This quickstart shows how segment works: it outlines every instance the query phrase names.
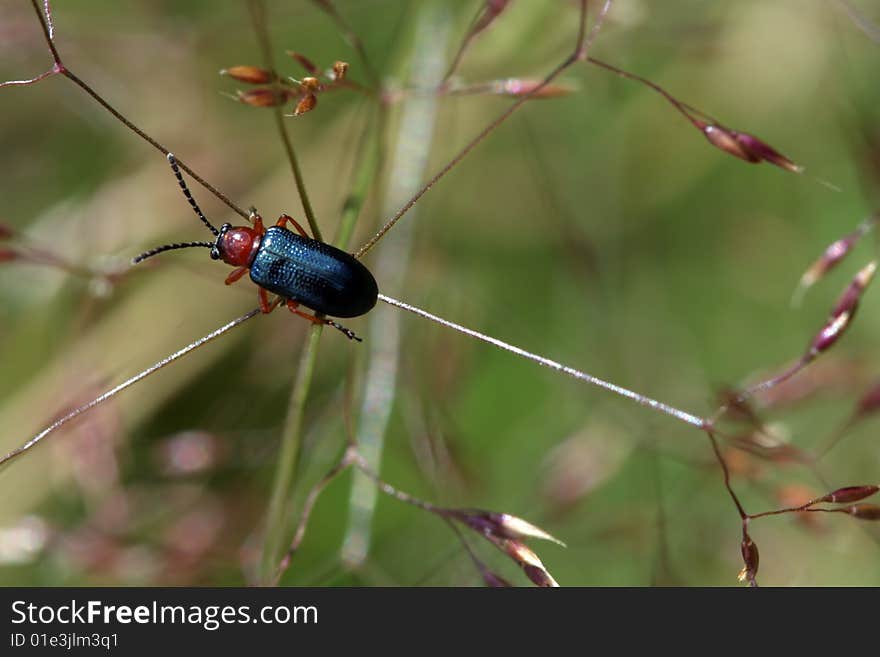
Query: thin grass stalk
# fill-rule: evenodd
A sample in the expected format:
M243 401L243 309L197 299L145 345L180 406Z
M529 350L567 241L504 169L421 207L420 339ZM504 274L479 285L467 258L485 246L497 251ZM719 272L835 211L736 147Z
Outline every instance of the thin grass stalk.
M288 503L295 478L302 438L303 417L317 358L319 340L322 333L323 325L315 324L310 327L308 336L302 350L282 432L280 448L266 520L265 535L259 573L260 581L265 585L273 582L283 547L285 546L289 523Z
M62 62L54 41L54 29L51 22L51 16L48 3L44 3L44 8L40 7L36 0L31 0L31 4L38 18L44 37L53 59L53 67L44 74L30 80L15 81L16 84L30 84L57 74L63 75L79 87L128 129L167 157L169 150L129 120L123 114L110 104L96 91L67 68ZM177 162L179 167L222 202L246 220L249 216L247 212L190 168L185 162L178 157Z
M374 247L419 200L427 192L451 171L496 129L529 100L534 97L573 64L586 58L596 38L613 3L613 0L605 0L592 28L585 38L588 0L581 0L580 25L574 52L544 77L542 81L527 93L521 96L474 137L444 166L432 177L392 216L383 225L370 239L359 248L355 255L361 257Z
M866 15L862 13L848 0L836 0L836 4L844 11L851 22L869 38L876 43L880 44L880 25L870 20Z
M580 381L607 391L702 430L712 427L712 421L683 410L611 382L524 349L430 313L417 307L380 293L379 300L389 305L397 307L480 341L484 342L550 369L560 372Z
M218 338L232 329L261 314L259 307L233 320L166 357L85 404L78 406L61 417L20 446L0 458L0 471L10 461L33 448L46 437L74 419L110 399L131 386L206 344Z
M378 308L370 315L370 331L369 353L356 440L360 454L370 469L379 471L384 445L384 439L395 398L400 352L400 313L384 308ZM437 114L437 97L433 94L416 94L403 107L396 148L391 160L388 188L382 216L388 216L418 190L425 176ZM445 56L452 17L436 3L430 3L417 15L413 55L409 68L413 84L431 90L442 81L446 60ZM342 548L342 561L350 567L357 568L363 563L369 550L372 521L378 494L374 483L360 472L355 472L349 502L349 521ZM405 278L411 247L414 223L408 222L387 236L380 248L373 269L384 290L398 290Z
M340 475L349 468L355 455L353 448L349 446L341 458L312 488L307 495L302 507L298 523L289 547L278 565L272 584L277 586L300 546L305 536L309 520L317 502L324 490Z
M356 223L373 183L377 179L381 164L380 148L381 134L380 107L368 121L358 154L358 160L353 176L353 182L343 207L338 233L334 242L340 248L345 249L349 242ZM304 537L305 525L317 498L328 484L349 465L344 456L324 482L319 484L308 494L300 512L300 521L296 527L294 536L287 551L275 569L271 583L277 585ZM294 487L299 461L299 451L302 440L302 413L291 415L300 408L300 398L295 384L288 415L291 420L291 430L298 423L290 448L294 450L291 462L287 465L290 469L290 489ZM280 516L278 520L273 522L284 523L289 514L275 511ZM262 571L263 582L267 584L268 571ZM279 531L279 541L287 535L288 531ZM272 564L271 557L267 554L266 569ZM283 496L276 504L283 505ZM301 403L305 403L305 398L301 398ZM279 491L286 492L281 487Z
M260 581L265 584L277 583L279 561L290 531L292 515L289 511L296 482L301 450L305 407L317 356L317 349L322 329L322 325L314 325L311 330L301 356L297 378L293 386L281 438L281 447L267 517L266 534L260 568ZM335 243L339 248L346 249L371 187L378 176L381 163L380 150L380 109L367 122L350 190L343 206L338 232Z
M265 584L271 584L289 524L286 520L286 504L295 477L301 441L303 417L317 358L318 347L323 325L317 324L311 327L302 351L281 435L281 446L266 518L266 530L259 572L260 581ZM273 107L276 127L290 165L303 209L313 235L319 241L322 237L305 186L302 174L293 144L284 122L283 112L280 106ZM273 79L277 80L271 42L268 32L264 0L249 0L248 7L265 66L272 74ZM273 87L278 93L277 82L273 82Z
M308 195L299 161L284 119L282 105L274 105L272 108L276 126L290 166L301 203L313 237L319 241L323 241L313 208ZM273 91L277 94L281 94L281 87L274 64L271 41L268 31L265 4L264 0L249 0L248 5L253 25L262 55L264 67L271 72L273 80L272 85Z

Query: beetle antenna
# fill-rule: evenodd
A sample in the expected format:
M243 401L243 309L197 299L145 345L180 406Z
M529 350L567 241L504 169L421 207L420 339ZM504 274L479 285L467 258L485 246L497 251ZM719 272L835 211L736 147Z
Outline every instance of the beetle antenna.
M207 219L198 205L187 186L183 178L176 159L172 152L167 154L167 159L170 165L182 191L196 214L206 226L215 236L219 236L219 230L212 225Z
M199 242L173 243L157 247L143 253L132 259L132 265L137 264L142 261L153 256L166 251L186 248L199 247L213 248L215 243L209 242Z

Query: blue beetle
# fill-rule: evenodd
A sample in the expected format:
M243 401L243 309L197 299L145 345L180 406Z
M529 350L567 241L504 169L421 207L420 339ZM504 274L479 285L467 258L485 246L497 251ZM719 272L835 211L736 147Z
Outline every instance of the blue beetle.
M360 340L352 331L321 315L350 318L365 314L374 307L378 298L377 283L369 270L353 256L331 245L309 237L305 230L290 216L282 214L275 226L265 228L261 216L251 209L252 226L235 227L227 223L218 230L205 217L186 185L174 156L169 153L167 158L183 192L196 214L216 237L214 242L173 243L155 248L134 258L134 264L164 251L195 247L211 248L211 258L236 267L225 280L227 285L234 283L249 272L251 280L258 286L261 311L268 314L284 299L290 311L315 323L326 324L338 329L351 339ZM315 315L300 311L300 305L315 311ZM278 295L279 299L270 303L268 292ZM296 233L286 228L288 222L296 229Z

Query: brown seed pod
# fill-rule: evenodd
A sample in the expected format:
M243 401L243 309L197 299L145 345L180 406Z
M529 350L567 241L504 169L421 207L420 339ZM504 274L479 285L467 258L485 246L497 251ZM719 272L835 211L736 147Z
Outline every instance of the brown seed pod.
M854 517L861 520L876 521L880 520L880 505L870 504L855 504L846 509L847 512Z
M308 92L315 92L320 91L321 87L321 83L317 78L313 77L304 77L300 82L301 87Z
M851 486L838 489L816 500L816 503L824 502L831 503L846 503L855 502L864 499L873 495L880 490L880 486L874 485L862 485L858 486Z
M294 110L294 116L300 116L314 109L317 103L317 97L313 94L310 93L303 96L301 100L297 104Z
M506 539L496 539L492 541L521 567L529 579L539 587L558 587L559 585L552 576L538 557L531 549L519 541Z
M808 288L814 284L840 263L865 233L865 229L861 228L830 244L818 259L812 263L802 276L799 284L802 289Z
M533 538L550 541L565 546L563 542L536 526L516 516L504 513L491 512L475 509L455 509L446 511L448 515L458 520L472 529L486 536L490 535L505 539L518 539Z
M281 105L286 101L286 94L277 92L270 88L257 88L245 91L238 91L236 97L238 101L253 107L269 107Z
M483 9L474 24L470 34L473 36L489 27L503 12L509 4L511 0L485 0Z
M313 75L317 75L320 73L320 69L307 57L299 53L292 51L287 51L287 55L293 59L305 70Z
M348 62L340 61L336 61L333 65L331 72L333 81L340 81L345 79L349 66Z
M741 550L744 566L738 577L739 581L743 581L747 580L754 585L759 563L759 553L756 545L748 534L744 532L741 544Z
M511 583L506 579L487 569L482 569L481 575L486 586L492 588L508 588L512 587Z
M251 84L266 84L272 81L274 77L271 72L265 69L253 66L245 65L235 66L220 71L220 75L228 76L238 81Z
M788 158L774 149L761 139L747 133L730 130L728 132L738 144L755 157L791 172L796 173L802 173L804 168L796 164Z
M714 146L744 161L751 163L757 163L761 161L761 158L754 154L743 146L734 136L731 132L720 126L698 122L698 126L702 131L707 140Z
M876 261L872 261L858 272L851 282L840 296L825 325L813 339L808 347L807 358L813 358L833 345L841 337L848 327L857 309L861 296L875 274L877 266Z

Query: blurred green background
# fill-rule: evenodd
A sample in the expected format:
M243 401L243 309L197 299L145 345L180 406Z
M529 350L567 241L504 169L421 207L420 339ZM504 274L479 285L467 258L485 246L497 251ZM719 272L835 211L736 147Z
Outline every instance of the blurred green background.
M665 101L645 87L581 63L560 78L574 93L528 103L428 194L397 228L412 230L411 253L373 251L365 259L385 290L417 306L695 413L711 414L720 389L755 379L796 359L856 270L875 255L873 236L792 309L790 297L802 272L825 248L877 208L880 177L880 48L833 1L726 2L618 0L591 54L653 81L732 127L758 135L808 169L802 176L737 160L715 149ZM381 460L382 477L396 486L437 503L505 511L539 524L569 545L532 545L561 585L734 585L741 565L739 520L703 433L381 303L370 316L346 322L366 340L354 345L332 330L323 335L307 404L297 499L332 464L345 438L346 378L359 398L377 326L400 326L396 384L384 390L393 405ZM5 585L242 584L253 582L288 400L308 326L284 311L255 319L85 416L0 473L0 583ZM244 2L101 1L55 6L57 47L69 68L241 206L256 205L266 218L303 214L269 110L247 107L222 96L244 86L216 74L223 67L261 62ZM256 293L248 280L226 289L225 270L198 250L168 254L113 281L16 261L0 264L0 433L3 453L27 439L65 409L84 401L255 306ZM19 232L9 243L51 250L92 271L124 271L131 256L160 243L207 238L177 189L164 158L125 129L60 75L34 86L2 88L0 221ZM452 532L436 518L384 496L377 500L366 560L345 566L339 555L349 526L351 475L344 475L323 496L283 584L480 585L481 579ZM847 418L856 399L880 372L878 291L869 289L857 319L843 341L760 410L778 437L806 450L819 445ZM841 515L756 520L750 531L761 552L760 582L772 585L880 585L879 528ZM481 2L337 1L336 5L360 37L386 85L399 89L451 58ZM462 83L543 76L568 53L577 29L576 2L519 2L474 41L456 75ZM369 104L355 91L322 94L315 111L288 121L323 233L333 236L352 178ZM303 75L284 50L297 50L322 66L348 60L351 80L366 81L356 53L313 2L268 2L269 23L279 71ZM805 467L762 460L725 446L743 502L752 513L827 491ZM509 97L476 95L438 97L436 122L421 145L432 173L511 102ZM29 3L17 0L0 8L0 78L14 80L39 74L51 63ZM877 423L865 420L818 467L830 488L880 481ZM360 245L390 214L391 169L401 129L399 102L391 106L382 143L386 165L360 218L351 246ZM513 564L474 534L467 539L494 571L518 584L529 583ZM195 184L192 191L215 224L239 218ZM876 4L852 0L851 6L878 22Z

